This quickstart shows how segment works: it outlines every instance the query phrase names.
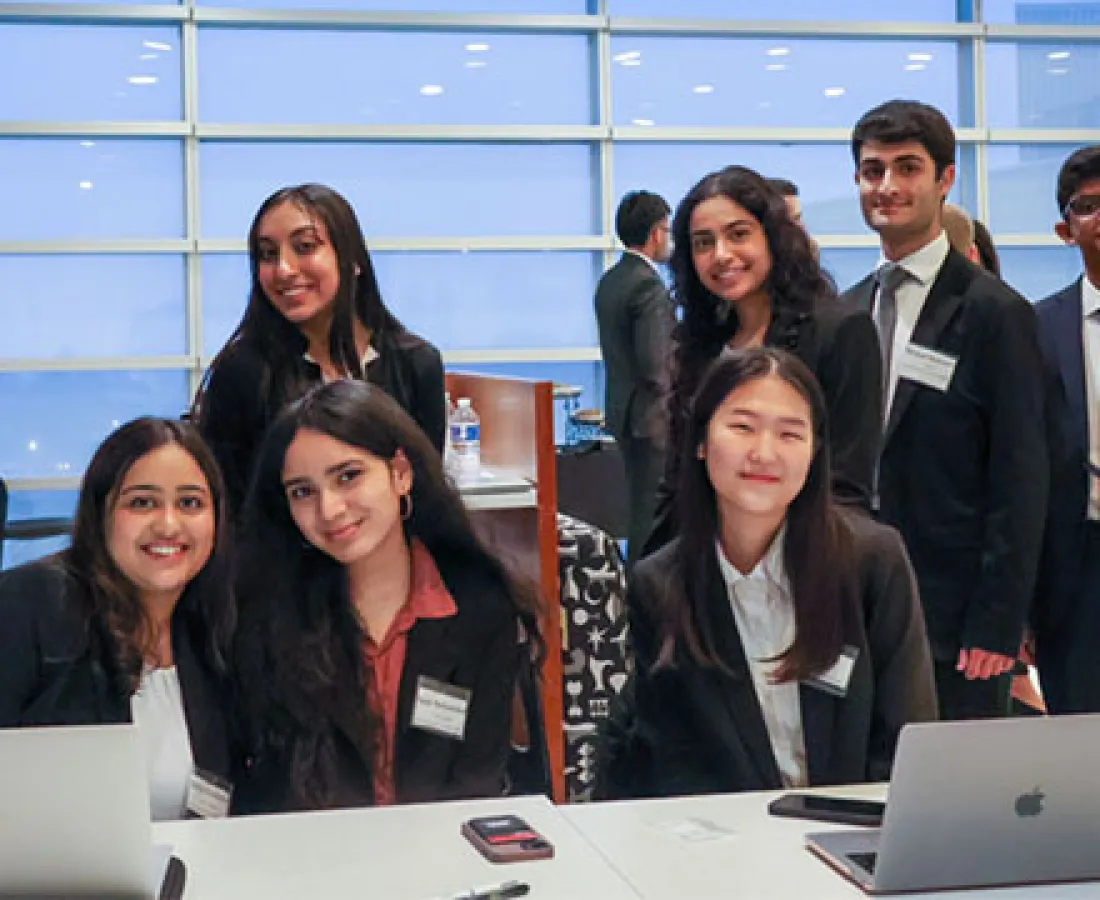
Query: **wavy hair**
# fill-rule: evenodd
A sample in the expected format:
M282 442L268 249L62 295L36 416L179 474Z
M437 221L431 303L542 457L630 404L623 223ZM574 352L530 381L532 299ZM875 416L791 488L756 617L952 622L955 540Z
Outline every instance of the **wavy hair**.
M679 434L692 399L707 367L737 333L739 321L736 309L704 286L693 261L691 246L691 216L697 206L714 197L725 197L744 208L762 226L773 263L766 282L772 308L772 321L765 343L793 350L797 337L797 329L819 303L836 298L835 288L819 267L812 243L803 228L790 219L784 198L756 171L742 166L731 166L710 174L697 183L680 202L673 221L674 247L670 262L673 279L673 296L681 318L673 333L673 382L670 400L672 429L670 447L679 446Z
M240 703L254 750L276 754L289 762L291 795L304 807L324 807L331 802L336 722L351 728L362 747L372 747L378 730L365 701L367 678L362 657L363 632L352 605L346 567L305 540L292 517L282 483L283 460L294 437L302 428L319 432L390 463L401 450L412 467L411 514L403 523L407 541L419 540L431 554L445 582L459 568L476 572L510 598L540 657L542 645L538 635L538 606L534 591L514 579L479 540L458 492L447 482L439 454L409 415L381 389L364 381L342 380L318 387L283 412L272 425L263 443L244 509L244 534L238 590L241 601L241 624L234 662Z
M224 356L239 344L250 344L265 362L264 393L270 417L288 402L302 395L310 384L302 355L308 343L302 333L273 306L259 280L260 261L259 230L266 213L288 202L325 225L337 259L339 279L329 336L329 350L332 362L356 380L363 376L361 358L355 342L355 322L359 323L378 339L400 339L407 331L383 301L362 229L353 208L343 196L326 185L306 184L280 189L266 198L257 211L247 234L251 277L250 297L241 321L211 365L191 411L191 417L203 424L203 394L210 377Z
M116 687L128 697L138 688L145 652L151 639L151 623L143 605L138 588L122 572L110 554L106 539L118 494L131 467L145 455L167 445L178 445L195 460L207 482L213 499L216 526L214 547L210 559L184 590L172 617L185 616L185 624L198 639L196 646L216 673L225 674L227 651L235 621L230 585L225 489L214 456L192 425L174 420L146 417L127 423L110 434L98 448L85 471L77 505L70 546L59 555L61 563L78 586L89 637L103 645L108 673Z
M849 527L831 495L827 415L823 394L813 374L796 356L774 348L759 348L734 352L716 361L704 378L691 407L683 442L678 495L681 529L676 571L684 589L666 609L665 636L657 665L669 665L681 646L689 658L703 666L728 670L720 656L709 624L712 618L708 608L718 567L714 563L715 545L722 528L717 496L704 462L695 451L706 440L709 424L726 397L741 386L766 377L778 377L795 390L810 406L815 448L805 484L787 509L784 561L795 613L795 639L780 659L777 681L793 681L817 674L834 663L842 648L844 634L857 592L853 538Z

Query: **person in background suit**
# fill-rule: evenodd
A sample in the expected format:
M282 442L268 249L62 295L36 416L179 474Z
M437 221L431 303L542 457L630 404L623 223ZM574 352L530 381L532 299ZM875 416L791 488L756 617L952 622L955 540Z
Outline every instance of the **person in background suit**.
M1058 177L1056 199L1061 219L1054 228L1061 240L1080 251L1084 272L1076 282L1036 304L1041 344L1045 357L1057 373L1062 390L1061 422L1069 453L1067 484L1052 497L1062 527L1052 551L1056 577L1039 598L1040 625L1036 646L1042 682L1052 713L1100 712L1100 488L1096 466L1100 459L1100 145L1081 148L1065 160Z
M307 184L278 190L262 203L249 229L248 245L252 278L251 293L242 320L211 365L191 413L219 461L229 493L232 517L235 521L251 475L255 454L265 429L283 407L316 384L346 377L366 380L383 388L413 417L442 454L446 427L443 366L439 350L422 338L407 331L382 300L365 240L353 209L339 193L323 185Z
M1043 365L1032 307L1019 294L951 249L942 226L942 205L955 180L955 134L943 114L932 107L910 101L891 101L866 113L855 127L851 143L862 210L868 225L879 234L885 263L845 294L851 303L874 312L884 357L885 434L878 462L878 516L901 532L916 571L933 654L941 718L949 719L997 716L1006 712L1009 682L1033 594L1047 508L1049 473L1045 421Z
M616 213L616 233L626 249L617 263L601 277L595 296L595 308L606 381L605 397L606 423L621 449L629 493L628 551L631 562L639 552L652 525L667 436L667 406L669 338L673 322L671 301L656 265L667 262L670 254L669 206L660 196L642 190L626 194Z
M974 264L982 266L980 254L975 242L975 225L974 221L965 209L957 205L945 202L943 208L943 228L951 247Z
M806 232L791 220L784 200L754 171L737 165L707 175L682 199L673 222L674 249L671 259L675 299L683 314L673 333L674 360L670 403L669 448L659 494L656 522L642 555L653 552L676 536L678 526L675 500L682 434L691 400L706 368L721 354L740 347L773 346L794 352L814 373L825 394L830 423L833 490L842 501L869 509L874 461L881 431L881 391L880 356L873 324L866 313L840 304L830 279L819 268Z
M682 795L841 784L888 779L900 730L906 723L935 719L936 708L930 657L912 571L898 533L858 511L842 509L831 496L827 410L823 394L809 370L795 357L778 349L758 348L733 353L712 365L697 392L684 433L678 499L684 511L680 537L636 566L628 595L630 645L636 658L632 680L606 729L597 773L599 798Z
M998 277L1001 277L1001 268L999 256L988 228L979 220L975 219L973 223L974 231L974 242L979 258L977 262L982 268Z
M516 584L477 538L458 493L445 481L440 456L411 418L379 387L350 379L320 386L280 414L265 437L244 511L245 534L238 571L239 620L233 670L239 716L243 724L246 764L234 799L236 811L250 813L423 802L502 794L509 753L512 706L522 654L539 648L535 596Z
M136 723L146 751L151 816L155 820L180 819L187 811L191 776L228 778L232 769L224 678L233 618L228 569L225 495L214 457L190 424L142 417L115 430L96 451L83 477L70 547L55 556L22 566L0 575L0 728Z

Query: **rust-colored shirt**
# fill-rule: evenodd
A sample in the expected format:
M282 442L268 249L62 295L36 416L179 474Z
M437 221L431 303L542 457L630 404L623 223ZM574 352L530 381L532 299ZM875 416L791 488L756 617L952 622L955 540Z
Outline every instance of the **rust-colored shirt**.
M377 644L368 636L364 643L365 661L368 673L368 704L382 728L376 744L373 777L376 805L393 805L396 801L394 770L398 700L409 634L419 619L439 619L456 615L457 607L445 585L430 552L417 540L411 545L412 568L410 594L406 603L398 612L385 637Z

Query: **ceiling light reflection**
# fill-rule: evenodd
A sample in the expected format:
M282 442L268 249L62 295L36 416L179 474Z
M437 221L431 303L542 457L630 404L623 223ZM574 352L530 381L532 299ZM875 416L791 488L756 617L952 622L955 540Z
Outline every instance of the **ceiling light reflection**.
M443 94L444 90L443 86L435 84L428 84L421 86L419 91L422 96L438 96Z
M715 87L710 84L697 84L692 89L695 94L706 95L711 94L715 91Z
M846 89L843 87L831 87L825 89L823 92L824 96L834 98L842 96L846 93Z
M475 43L469 43L465 45L465 50L472 53L480 53L490 51L490 44L482 42L477 42Z

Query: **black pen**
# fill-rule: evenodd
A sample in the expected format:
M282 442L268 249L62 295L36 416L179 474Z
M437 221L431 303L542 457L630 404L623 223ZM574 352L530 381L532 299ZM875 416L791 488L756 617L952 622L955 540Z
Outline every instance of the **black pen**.
M530 891L530 884L516 880L510 880L494 886L475 887L467 891L461 892L452 896L451 900L513 900L527 895Z

